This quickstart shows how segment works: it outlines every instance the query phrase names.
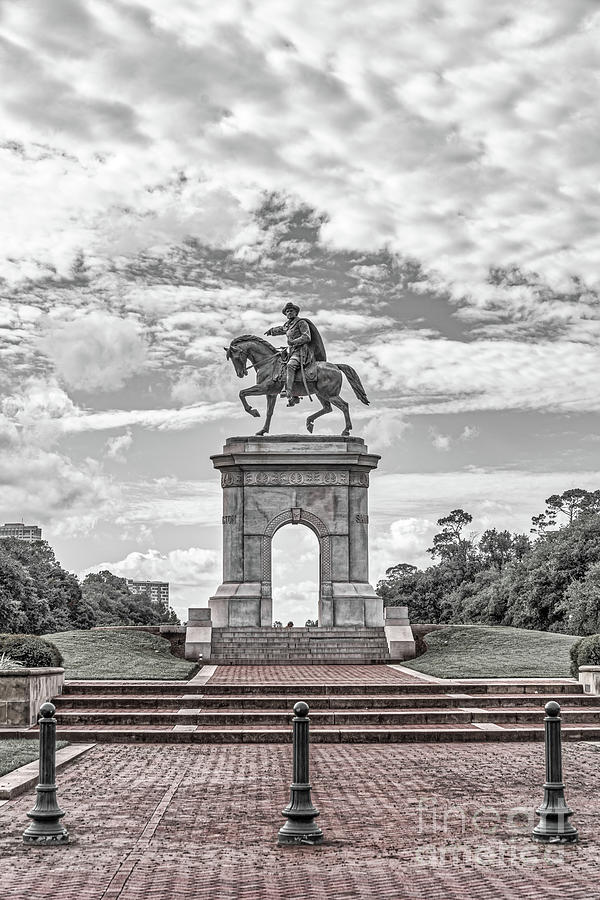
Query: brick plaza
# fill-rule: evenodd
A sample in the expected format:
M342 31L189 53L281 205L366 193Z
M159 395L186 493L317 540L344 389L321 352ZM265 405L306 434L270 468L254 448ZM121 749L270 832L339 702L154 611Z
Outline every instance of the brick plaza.
M33 802L33 791L0 804L0 897L4 900L139 900L147 898L214 898L283 900L289 898L426 898L432 900L539 897L590 900L600 897L597 792L600 755L586 744L571 743L563 748L567 796L582 838L579 846L540 846L529 841L534 809L541 800L544 773L541 743L464 745L401 744L387 745L314 745L311 753L313 794L326 840L324 845L278 848L275 843L289 789L291 749L290 745L98 745L59 775L59 798L73 842L64 848L25 848L20 838Z

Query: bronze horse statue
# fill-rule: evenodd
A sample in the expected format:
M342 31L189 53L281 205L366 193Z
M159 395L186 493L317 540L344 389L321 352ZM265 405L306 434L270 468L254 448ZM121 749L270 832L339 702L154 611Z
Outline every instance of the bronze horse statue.
M256 385L239 391L239 397L246 412L255 417L260 417L259 411L249 405L246 400L247 396L267 395L267 409L264 427L256 433L263 436L269 432L271 420L277 398L285 385L285 367L282 363L281 353L264 338L249 334L236 337L225 350L228 358L232 361L237 375L241 378L248 374L248 362L256 371ZM352 426L348 405L340 396L343 372L356 396L364 405L370 405L359 376L350 365L325 362L317 362L317 379L308 384L310 393L315 393L323 408L306 418L306 428L312 434L315 419L332 412L332 405L341 410L345 419L345 427L341 435L349 436ZM296 383L294 387L294 395L304 396L308 393L303 383Z

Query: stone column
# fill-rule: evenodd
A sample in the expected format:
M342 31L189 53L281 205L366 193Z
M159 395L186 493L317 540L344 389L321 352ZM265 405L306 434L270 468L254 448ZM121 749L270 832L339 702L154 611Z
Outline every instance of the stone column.
M223 493L223 514L222 518L223 534L223 582L240 582L244 580L244 545L244 499L243 476L239 469L235 469L223 473L221 477Z

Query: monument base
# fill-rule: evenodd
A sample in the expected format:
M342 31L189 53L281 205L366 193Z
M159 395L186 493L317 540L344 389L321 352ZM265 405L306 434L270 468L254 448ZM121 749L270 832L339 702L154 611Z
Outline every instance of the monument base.
M371 454L361 438L341 436L274 435L228 438L222 452L212 457L214 466L220 471L223 494L223 582L209 601L214 627L269 627L272 623L272 538L281 527L306 527L314 533L319 543L319 625L326 627L383 627L383 604L368 580L368 492L370 472L377 467L379 455Z
M331 584L331 596L322 596L319 601L318 621L320 626L331 627L381 627L383 620L383 599L376 594L372 586L367 582L361 583L341 582ZM261 597L261 584L248 582L233 583L229 582L221 585L209 600L209 605L213 627L267 627L272 625L272 599Z

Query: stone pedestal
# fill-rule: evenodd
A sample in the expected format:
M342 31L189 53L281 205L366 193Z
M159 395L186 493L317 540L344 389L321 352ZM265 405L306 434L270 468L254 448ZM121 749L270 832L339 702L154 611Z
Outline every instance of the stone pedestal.
M600 695L600 666L589 665L579 666L579 682L583 685L583 689L585 693L596 695Z
M412 659L416 656L416 644L408 616L408 608L404 606L389 606L385 608L384 629L390 655L392 661L400 661Z
M188 621L186 629L185 644L185 658L188 660L202 660L204 663L210 660L211 653L212 633L211 610L208 608L190 608L188 611Z
M369 453L363 439L354 437L287 436L235 437L227 439L222 453L211 457L220 474L223 493L223 581L209 601L213 627L250 626L270 626L272 622L271 571L271 541L277 530L287 524L307 526L318 536L320 551L319 624L325 626L383 626L383 604L368 580L368 492L370 471L376 467L380 457Z

